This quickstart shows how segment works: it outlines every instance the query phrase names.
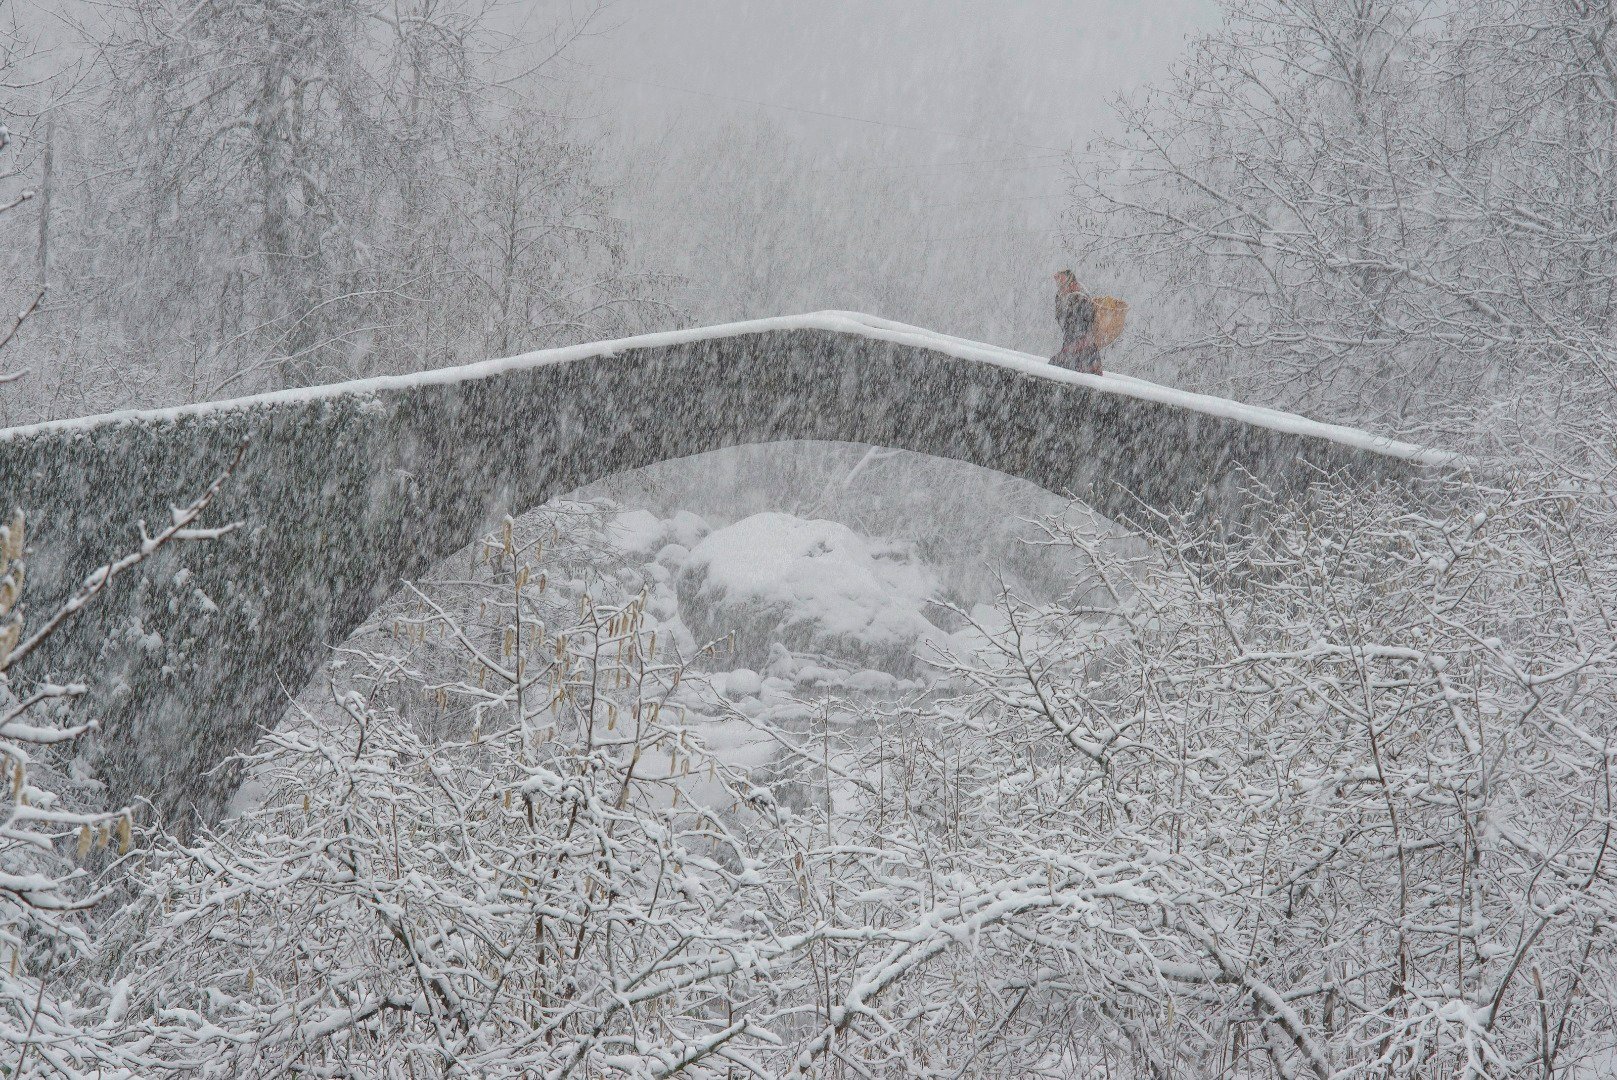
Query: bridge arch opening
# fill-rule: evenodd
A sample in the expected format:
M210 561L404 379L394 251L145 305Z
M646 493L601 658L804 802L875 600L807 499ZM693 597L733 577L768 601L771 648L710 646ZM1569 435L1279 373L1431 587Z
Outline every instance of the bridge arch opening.
M1100 550L1132 557L1146 546L1119 526L1030 483L964 462L854 443L791 440L706 452L606 477L511 516L509 545L503 527L481 533L399 587L344 638L333 642L281 723L292 730L348 730L340 700L355 690L425 737L454 739L512 728L518 713L543 726L546 703L515 694L510 659L576 616L584 596L606 611L638 599L662 661L690 664L683 709L690 729L726 763L789 774L787 741L812 738L815 723L856 741L887 701L933 690L940 673L926 661L946 651L964 655L976 646L974 625L994 625L1001 589L1027 604L1053 600L1081 578L1083 553L1051 545L1043 524L1050 521L1094 537ZM249 772L231 807L256 805L263 781ZM521 627L516 623L518 567L524 572ZM1104 605L1097 588L1083 603ZM723 638L724 648L704 651L702 645ZM524 661L548 662L545 651Z

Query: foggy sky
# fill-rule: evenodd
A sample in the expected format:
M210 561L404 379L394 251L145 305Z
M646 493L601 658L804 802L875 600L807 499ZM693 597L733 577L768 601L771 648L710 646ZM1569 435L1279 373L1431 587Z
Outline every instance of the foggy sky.
M581 44L558 70L583 91L628 158L639 152L652 162L622 198L621 213L633 224L655 221L658 247L674 253L677 272L711 276L711 268L678 262L677 254L700 243L668 209L705 196L722 213L724 180L751 181L771 168L738 148L733 158L712 162L701 192L691 193L679 169L658 164L661 156L711 140L720 129L766 124L799 155L797 167L823 169L829 185L850 169L865 177L889 178L909 217L889 224L902 243L913 237L918 268L941 277L927 298L873 298L835 265L779 303L797 308L885 306L880 314L1018 347L1044 349L1050 333L1042 299L1047 271L1066 259L1057 230L1066 178L1063 156L1109 125L1108 98L1162 76L1183 50L1186 36L1214 24L1213 0L815 0L622 0L608 9L609 30ZM701 310L702 320L788 313L719 306ZM1036 289L1042 296L1038 306L1010 302ZM813 261L815 251L791 251L780 257ZM693 211L687 228L701 230L705 218Z
M689 128L763 111L825 149L874 145L896 150L1017 149L1019 144L1066 148L1080 143L1105 116L1105 98L1161 75L1182 50L1186 34L1213 24L1213 0L817 0L621 0L606 12L611 30L580 47L571 74L603 73L603 93L615 118L629 132L647 135L673 125ZM819 117L658 87L648 83L905 125L971 133L973 140Z

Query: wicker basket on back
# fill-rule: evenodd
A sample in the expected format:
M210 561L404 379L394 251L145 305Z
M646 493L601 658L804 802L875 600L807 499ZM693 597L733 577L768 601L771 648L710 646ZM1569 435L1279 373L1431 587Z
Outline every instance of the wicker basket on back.
M1104 349L1116 341L1121 335L1124 329L1129 305L1121 299L1109 296L1095 296L1093 300L1095 315L1090 336L1095 348Z

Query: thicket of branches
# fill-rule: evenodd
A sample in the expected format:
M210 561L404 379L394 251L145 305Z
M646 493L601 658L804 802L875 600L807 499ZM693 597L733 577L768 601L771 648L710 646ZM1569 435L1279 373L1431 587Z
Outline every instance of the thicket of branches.
M1218 542L1185 521L1166 521L1152 553L1128 558L1088 530L1051 529L1081 568L1066 602L1034 607L1005 596L1003 625L982 624L978 648L936 658L938 686L884 708L826 698L802 703L819 721L783 729L728 707L699 674L726 645L683 658L649 629L633 586L608 580L580 595L589 552L542 529L486 537L476 557L493 571L418 583L336 658L332 701L299 711L250 757L254 804L188 845L146 837L131 868L138 898L95 926L91 988L99 1055L75 1063L138 1074L686 1076L1564 1076L1602 1067L1617 1029L1611 782L1617 583L1611 502L1582 493L1451 487L1414 508L1406 491L1325 479L1256 535ZM738 769L703 741L713 716L754 725L781 750L769 768Z
M1055 903L1030 926L1006 928L1003 957L1018 959L1031 994L1005 1050L1068 1040L1073 1061L1130 1075L1558 1076L1605 1068L1614 1045L1611 757L1613 724L1611 501L1564 493L1457 492L1449 512L1410 509L1406 495L1323 483L1308 503L1281 510L1273 530L1202 560L1198 544L1170 543L1131 568L1101 559L1096 573L1113 601L1089 612L1062 607L1025 613L985 656L954 670L978 687L967 708L938 713L917 734L939 747L933 801L953 814L929 848L951 865L1034 871L1045 860L1053 892L1122 874L1128 887L1099 901ZM1017 1001L1009 979L992 1000Z
M1249 399L1438 438L1508 446L1591 411L1605 416L1612 391L1613 289L1617 267L1617 11L1595 0L1231 0L1222 26L1195 44L1171 81L1124 107L1129 130L1080 170L1074 219L1077 233L1154 295L1135 312L1152 317L1151 365L1175 379Z

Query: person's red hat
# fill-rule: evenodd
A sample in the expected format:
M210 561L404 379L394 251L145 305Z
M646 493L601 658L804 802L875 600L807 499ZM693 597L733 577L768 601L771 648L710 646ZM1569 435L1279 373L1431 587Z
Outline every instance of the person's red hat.
M1067 293L1081 291L1081 285L1072 271L1068 269L1060 271L1053 275L1058 284L1058 292Z

